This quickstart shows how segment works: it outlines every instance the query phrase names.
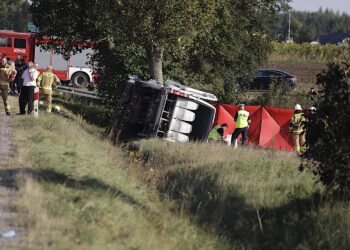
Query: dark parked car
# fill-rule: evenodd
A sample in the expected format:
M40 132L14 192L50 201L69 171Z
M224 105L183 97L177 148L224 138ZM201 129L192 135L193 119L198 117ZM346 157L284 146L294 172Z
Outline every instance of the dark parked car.
M296 76L290 73L284 71L273 69L258 69L257 71L256 69L256 74L254 79L250 86L250 89L255 90L265 90L269 89L272 83L276 83L278 85L283 84L287 84L291 87L293 88L297 86L297 80Z

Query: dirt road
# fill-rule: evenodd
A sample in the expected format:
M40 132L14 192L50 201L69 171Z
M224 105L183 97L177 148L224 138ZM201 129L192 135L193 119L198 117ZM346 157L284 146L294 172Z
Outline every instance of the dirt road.
M5 115L3 108L3 104L1 99L0 104L0 173L0 236L0 248L5 250L10 249L26 249L25 238L25 233L24 229L15 224L14 219L17 215L11 208L11 204L16 196L16 190L14 180L14 175L13 166L9 166L9 159L14 152L14 146L11 140L11 121L15 117L10 117ZM12 229L16 235L12 237L3 237L3 234L7 232L11 234Z

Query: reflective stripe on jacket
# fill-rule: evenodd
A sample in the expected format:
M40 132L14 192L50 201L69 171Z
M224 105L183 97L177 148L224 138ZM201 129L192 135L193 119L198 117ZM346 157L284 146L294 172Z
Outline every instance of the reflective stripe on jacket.
M8 85L9 83L9 77L12 71L10 68L11 67L6 66L1 68L0 69L0 85Z
M248 112L245 110L239 110L237 113L236 128L243 128L248 127L249 112Z
M290 121L290 125L289 128L292 133L302 133L304 130L304 124L306 121L304 114L305 113L294 113Z
M216 126L211 130L209 134L208 139L219 140L221 140L221 136L218 132L217 130L222 127L219 125Z
M53 83L59 83L60 81L58 77L53 73L49 71L41 73L38 77L37 80L39 83L40 89L42 93L47 94L52 94L52 87Z

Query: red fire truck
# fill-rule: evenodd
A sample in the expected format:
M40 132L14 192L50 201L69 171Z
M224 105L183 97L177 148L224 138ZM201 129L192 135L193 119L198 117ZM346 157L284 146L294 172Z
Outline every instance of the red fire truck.
M24 58L25 62L33 61L39 65L39 71L44 71L48 65L52 65L54 72L64 84L71 82L76 87L82 87L88 85L94 81L93 70L89 63L90 57L94 52L92 48L86 48L80 53L73 55L67 60L60 54L54 53L52 50L46 51L40 46L50 41L46 39L39 41L35 38L35 34L29 33L21 33L12 31L0 30L0 56L5 56L11 60L15 61L17 56L20 55Z

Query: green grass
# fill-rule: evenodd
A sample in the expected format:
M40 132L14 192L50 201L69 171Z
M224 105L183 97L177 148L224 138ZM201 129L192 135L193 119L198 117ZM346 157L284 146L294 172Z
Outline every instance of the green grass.
M139 149L131 154L136 159L135 170L136 174L142 169L141 177L145 178L145 169L152 170L146 177L162 193L176 204L180 214L186 214L200 226L213 229L215 233L228 239L232 245L251 249L348 249L350 245L350 209L349 202L342 202L330 203L321 186L315 184L311 173L307 172L300 173L298 169L300 162L294 153L282 152L250 148L234 149L221 145L191 144L173 144L156 140L154 141L143 141L138 145Z
M83 101L85 99L73 99L63 95L59 96L55 96L54 101L53 99L54 104L67 109L74 114L79 116L83 119L88 123L93 124L99 127L105 128L109 121L109 111L105 109L105 108L98 104L93 104L88 102L87 100Z
M109 143L97 140L98 129L94 133L82 128L77 121L62 118L58 116L43 114L38 120L30 117L18 118L14 120L15 136L14 140L17 146L17 156L14 163L18 167L13 170L16 175L20 195L15 205L21 216L17 221L26 227L28 234L29 249L211 249L226 248L225 242L192 225L186 217L182 218L174 215L169 202L159 200L158 192L133 176L125 169L127 161L120 149L112 147Z
M207 144L177 144L159 140L146 140L120 148L111 146L108 142L99 140L100 128L85 122L81 117L77 117L67 111L70 119L54 115L41 115L39 119L28 117L16 117L13 122L14 128L14 140L17 146L17 153L13 163L19 194L15 207L21 213L17 221L27 227L29 248L34 249L350 249L350 202L330 202L320 185L316 185L310 172L298 172L299 158L293 153L249 148L235 149L221 145Z
M314 45L303 43L305 44L289 43L290 44L282 43L273 43L273 51L269 57L269 61L277 61L281 62L284 61L292 61L302 63L310 63L314 64L321 63L326 63L331 60L335 57L339 57L347 49L344 46L328 45L312 46Z

